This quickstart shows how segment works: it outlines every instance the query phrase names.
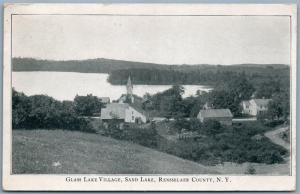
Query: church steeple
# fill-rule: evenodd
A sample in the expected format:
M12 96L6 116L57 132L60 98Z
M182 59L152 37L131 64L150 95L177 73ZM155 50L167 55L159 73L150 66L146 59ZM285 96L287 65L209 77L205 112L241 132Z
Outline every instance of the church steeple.
M133 86L132 85L130 76L129 75L127 82L126 89L127 87L127 95L132 95L133 93Z
M127 91L127 95L130 99L133 104L134 99L133 96L133 84L132 86L130 75L128 78L126 87Z

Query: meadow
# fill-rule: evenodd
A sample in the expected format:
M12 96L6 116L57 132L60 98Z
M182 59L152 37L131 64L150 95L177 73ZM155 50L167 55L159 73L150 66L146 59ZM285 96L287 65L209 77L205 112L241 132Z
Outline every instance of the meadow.
M125 141L117 140L99 135L81 132L58 130L41 130L13 130L12 163L12 170L13 174L219 174L218 172L208 169L202 165L191 161L182 159L177 157L135 144Z

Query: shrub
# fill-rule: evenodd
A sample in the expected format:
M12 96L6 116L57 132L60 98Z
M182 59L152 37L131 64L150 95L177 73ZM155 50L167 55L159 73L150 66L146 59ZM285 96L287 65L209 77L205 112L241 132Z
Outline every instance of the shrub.
M116 119L113 119L107 122L107 126L104 133L105 136L109 136L118 139L130 141L141 145L153 148L156 148L157 146L158 139L159 137L155 127L156 126L152 124L148 127L141 127L135 124L123 125L125 124L121 122Z
M270 127L275 127L279 125L282 125L284 122L284 120L272 120L268 121L268 120L264 122L264 125Z
M256 174L256 172L255 168L251 165L250 164L247 168L246 172L244 173L247 174L252 174L250 175Z
M221 126L220 122L213 120L206 120L208 121L204 121L203 126L204 130L208 136L209 135L214 136L222 132L223 131L223 127Z
M177 118L174 123L174 128L178 131L176 132L181 132L182 129L186 129L188 130L190 129L190 125L189 121L185 120L187 119L181 118Z

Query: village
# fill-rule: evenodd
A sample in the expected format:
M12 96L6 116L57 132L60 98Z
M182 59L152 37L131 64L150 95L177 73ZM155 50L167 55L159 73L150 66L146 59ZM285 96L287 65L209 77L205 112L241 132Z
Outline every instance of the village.
M127 81L126 88L127 93L122 95L118 100L111 102L109 97L100 97L101 101L105 104L105 108L102 108L100 116L92 118L96 119L100 119L106 127L109 120L118 120L120 128L122 128L124 124L128 123L143 124L150 122L160 122L168 119L165 117L150 117L147 111L143 110L141 103L149 103L149 99L144 99L133 94L133 85L130 76L129 76ZM218 122L223 125L231 125L234 123L236 123L256 121L258 115L262 115L267 112L268 108L268 104L272 99L256 99L254 98L249 100L245 100L240 103L241 109L241 113L248 116L241 118L234 118L232 113L230 109L220 109L214 108L213 104L206 102L197 115L197 119L202 123L209 120L213 120ZM169 120L174 120L174 118L170 118ZM184 118L188 120L191 118Z

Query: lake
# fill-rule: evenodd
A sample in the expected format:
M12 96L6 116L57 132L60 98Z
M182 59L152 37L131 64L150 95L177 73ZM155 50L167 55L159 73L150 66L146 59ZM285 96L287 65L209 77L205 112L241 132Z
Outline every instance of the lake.
M12 85L18 92L23 92L27 95L44 94L53 97L58 100L73 100L76 95L83 95L92 94L99 97L110 97L111 100L118 99L121 95L126 93L126 86L116 85L111 85L108 81L107 83L108 74L92 73L85 73L63 72L12 72ZM133 81L133 93L137 95L142 97L146 93L154 94L169 89L172 85L134 85ZM196 94L197 90L209 92L211 88L206 86L196 85L184 85L185 91L183 97L187 97Z

